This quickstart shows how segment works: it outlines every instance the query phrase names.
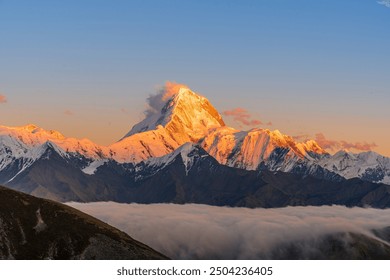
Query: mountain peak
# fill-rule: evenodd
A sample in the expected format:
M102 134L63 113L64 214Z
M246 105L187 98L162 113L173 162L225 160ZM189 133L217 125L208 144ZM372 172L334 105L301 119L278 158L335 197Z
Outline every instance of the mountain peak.
M39 128L37 125L33 124L28 124L26 125L21 127L21 129L28 131L28 132L32 132L38 128Z
M173 87L170 83L171 87L157 95L149 97L149 105L157 100L161 104L159 108L153 107L154 110L147 110L145 119L139 123L133 126L131 130L124 138L146 131L160 129L161 127L165 128L169 135L178 143L182 144L189 141L195 142L206 135L209 129L226 125L221 116L206 98L194 92L187 87L175 85Z
M36 141L32 141L36 143L40 144L48 140L54 140L52 139L60 140L64 140L66 137L62 134L59 132L55 130L46 130L34 124L27 124L27 125L19 127L2 127L2 128L19 135L19 139L25 138L29 138L34 137L32 136L33 134L36 139ZM30 141L27 140L27 142L32 142Z
M46 138L51 139L56 139L60 140L65 139L65 136L59 132L55 130L46 130L34 124L29 124L22 126L18 127L14 127L0 126L0 132L5 133L11 134L12 135L16 135L20 136L19 139L21 139L24 137L31 137L32 134L35 135L35 138L43 138L43 140L38 142L46 141Z
M255 128L248 131L239 131L226 126L221 116L206 98L196 93L186 86L181 84L167 83L164 89L157 94L148 98L149 109L145 112L146 118L134 126L129 133L118 142L109 147L115 159L121 162L133 161L138 162L153 157L159 157L170 153L186 142L199 143L211 155L223 164L230 164L237 167L242 167L237 161L245 161L244 168L255 169L266 160L286 156L297 161L306 161L313 160L327 153L313 140L302 143L298 143L291 137L283 134L278 130L271 131L267 129Z
M32 159L35 159L41 155L41 151L44 151L47 147L47 145L54 145L56 149L61 150L60 153L77 153L88 158L97 159L104 158L108 153L107 147L100 146L87 139L83 139L79 140L74 138L68 138L56 130L47 130L32 124L28 124L28 125L17 127L0 126L0 143L6 146L9 151L13 151L12 153L21 157Z

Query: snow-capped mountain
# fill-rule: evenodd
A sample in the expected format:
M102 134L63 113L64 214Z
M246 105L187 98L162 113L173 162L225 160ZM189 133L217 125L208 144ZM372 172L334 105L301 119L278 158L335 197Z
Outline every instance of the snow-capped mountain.
M278 131L272 131L260 129L256 129L249 131L239 131L226 126L221 116L205 97L200 96L187 88L179 88L175 94L171 95L159 109L149 113L145 119L133 127L127 135L118 142L109 147L113 158L119 162L137 162L166 155L172 152L184 143L199 143L204 149L221 163L233 167L251 170L266 168L270 170L292 172L299 170L300 173L304 173L311 168L311 163L327 153L313 140L302 143L297 143L290 137L282 134Z
M244 207L284 207L290 205L329 205L334 204L350 206L362 206L367 205L380 208L390 207L389 186L367 182L357 179L334 181L318 179L311 176L301 176L297 174L262 170L263 171L238 169L221 164L198 145L186 143L170 154L159 158L155 158L135 164L121 163L109 160L100 166L91 174L86 174L64 158L53 148L49 147L41 158L36 161L28 168L7 184L8 187L37 196L59 201L115 201L125 203L196 203L214 205L224 205Z
M278 130L272 131L265 129L253 129L249 131L240 131L227 127L223 127L214 130L203 139L200 144L205 150L222 164L234 167L250 170L255 170L264 167L270 170L289 172L293 170L294 166L298 163L309 162L313 162L327 153L315 141L311 140L304 143L297 143L292 137L281 134Z
M331 156L322 157L317 163L328 170L348 179L353 178L360 178L366 181L385 183L390 185L390 158L383 156L371 151L356 154L342 150Z
M32 153L48 142L59 149L60 152L64 154L78 154L90 159L100 159L108 156L108 152L107 148L98 145L87 139L83 139L67 138L59 132L54 130L45 130L35 125L30 124L22 127L12 127L0 126L0 138L1 144L0 149L8 147L14 156L20 157L33 158L40 155Z
M186 142L196 142L208 134L210 129L225 126L221 116L206 98L199 95L187 88L179 88L176 94L169 97L159 111L151 113L142 121L134 126L119 142L115 143L109 147L113 154L113 158L120 162L138 162L150 158L163 156L173 151Z
M390 186L368 182L357 179L334 181L320 179L310 176L301 176L297 174L264 170L245 170L227 166L221 164L198 145L186 143L170 154L159 158L155 158L133 165L129 165L108 163L97 170L93 177L107 183L107 178L115 178L116 182L111 189L111 200L122 202L149 203L194 203L223 206L222 205L245 207L284 207L290 205L330 205L334 204L350 206L370 206L380 208L390 207Z
M297 142L290 136L281 134L278 130L272 131L265 129L253 129L249 131L240 131L227 127L223 127L215 129L200 141L200 145L211 155L215 158L222 164L238 168L249 170L263 169L274 171L290 172L305 175L310 175L325 179L338 180L337 175L346 179L359 178L366 181L379 183L390 184L390 158L383 156L371 151L357 154L345 151L340 151L332 156L323 149L312 139L302 143Z
M29 171L50 167L50 160L54 160L61 170L71 169L75 178L83 179L83 188L88 189L90 185L87 178L110 166L120 166L100 179L104 181L117 172L127 174L126 180L157 174L161 170L179 156L184 162L186 173L192 168L195 154L201 154L205 157L210 155L220 164L238 169L279 171L311 176L332 181L338 181L356 177L368 181L390 184L390 159L371 152L356 154L341 152L331 156L313 140L298 142L291 137L283 134L277 130L273 131L266 129L254 129L247 131L240 131L226 126L221 116L206 98L197 94L186 87L176 87L170 94L159 97L159 105L148 111L144 120L137 124L119 141L107 147L98 145L86 139L69 138L54 130L45 130L34 125L19 127L0 126L0 183L6 184L19 177L16 181L25 183L31 178ZM39 180L29 188L38 189L40 193L46 193L47 189L42 190ZM102 183L102 189L96 199L103 197L105 192L110 193ZM80 191L72 190L67 197L80 197ZM190 153L201 147L202 152ZM38 178L35 170L33 178ZM86 193L81 197L89 197Z
M172 153L181 145L188 142L197 143L220 163L229 166L248 170L265 169L273 171L282 171L314 176L331 180L338 180L342 177L349 179L355 177L374 182L390 183L390 159L378 155L369 157L363 153L355 156L360 160L352 160L347 167L335 167L330 164L338 159L338 155L331 156L313 140L298 142L291 137L283 134L277 130L273 131L266 129L253 129L249 131L241 131L226 126L221 116L205 97L202 97L186 87L178 88L176 93L170 96L160 109L151 113L142 121L134 126L127 135L118 142L109 147L113 154L113 158L119 162L138 162L163 156ZM166 157L158 160L165 160L171 157Z
M85 168L89 163L108 157L108 148L100 146L87 139L80 140L73 138L67 138L57 131L51 130L45 130L32 124L20 127L12 127L0 126L0 170L3 180L0 181L6 182L4 178L11 180L16 176L25 170L44 155L48 148L51 148L74 165L81 168Z
M172 96L165 104L162 108L160 112L153 113L149 115L142 121L134 126L131 130L124 138L146 131L157 129L161 125L166 129L175 141L179 143L194 142L207 135L209 128L225 126L221 116L205 97L199 95L187 88L180 88L177 93Z

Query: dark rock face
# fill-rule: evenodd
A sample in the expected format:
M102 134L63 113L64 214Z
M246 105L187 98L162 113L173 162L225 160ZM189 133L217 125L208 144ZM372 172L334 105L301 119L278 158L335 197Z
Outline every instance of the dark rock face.
M48 200L41 199L5 188L0 186L0 259L127 259L166 259L166 257L143 244L133 239L126 234L90 216L68 206Z
M105 182L99 180L82 172L78 167L74 165L72 160L66 159L61 156L52 148L48 148L43 156L24 171L17 176L12 180L3 184L7 187L33 195L39 197L46 198L58 201L88 201L105 200L109 199L109 191Z
M5 186L40 197L61 201L77 201L81 202L102 201L149 203L196 203L220 206L261 207L270 208L275 207L312 205L317 206L323 205L368 206L379 208L390 207L390 186L368 182L358 179L326 180L307 175L260 170L252 171L229 167L219 163L200 147L195 146L189 153L183 156L192 163L186 167L186 161L180 153L166 163L156 164L142 162L138 165L126 164L120 164L114 161L109 161L99 167L92 176L84 173L53 150L47 150L48 154L37 161L11 181Z
M228 167L220 164L212 157L206 155L193 163L191 169L187 171L180 156L152 176L142 176L126 190L126 200L133 202L144 203L170 202L177 203L197 203L221 206L259 207L270 208L277 207L314 205L312 206L328 205L363 206L368 205L378 208L385 208L390 206L390 186L366 182L358 179L345 180L338 182L322 180L309 176L301 176L296 174L265 171L250 171Z

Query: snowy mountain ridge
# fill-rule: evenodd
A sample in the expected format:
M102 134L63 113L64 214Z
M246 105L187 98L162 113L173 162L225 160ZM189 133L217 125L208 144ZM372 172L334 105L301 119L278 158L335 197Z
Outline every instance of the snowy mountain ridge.
M333 155L321 158L318 162L319 165L347 179L354 178L360 178L367 181L384 183L386 184L390 184L390 158L381 155L375 152L371 151L356 154L342 150Z
M0 139L1 147L7 147L18 157L34 158L34 154L30 152L48 142L52 143L56 147L65 155L69 153L79 153L87 158L96 159L108 156L107 155L107 148L98 145L87 139L83 139L67 138L59 132L54 130L45 130L35 125L30 124L22 127L12 127L0 126Z
M66 159L77 159L80 163L80 167L85 167L89 162L106 158L108 154L107 149L98 145L87 139L80 140L73 138L67 138L57 131L51 130L45 130L35 125L30 124L22 127L12 127L0 126L0 172L9 169L13 169L14 176L11 176L9 180L11 180L28 168L39 159L43 157L48 149L53 149L62 157Z
M257 170L262 164L266 164L271 170L275 170L289 172L295 163L301 161L314 161L318 158L328 153L312 140L302 143L298 143L290 136L284 135L277 130L273 131L266 129L253 129L249 131L239 131L228 127L224 127L213 131L201 141L201 145L205 150L222 164L238 168L250 170Z
M310 175L330 177L336 174L348 179L356 177L369 181L390 184L390 159L373 152L368 152L357 154L341 151L331 156L313 140L298 142L291 137L283 134L277 130L273 131L258 128L247 131L241 131L226 126L221 116L206 98L197 94L186 87L179 87L161 100L161 106L147 114L145 119L132 127L128 134L117 142L109 146L100 146L87 139L67 138L59 132L54 130L45 130L34 125L28 125L20 127L12 127L0 126L0 172L7 170L16 176L43 156L48 148L52 148L62 157L66 159L88 175L92 175L108 161L112 160L120 163L128 163L136 165L142 162L149 166L153 165L157 168L168 164L173 159L180 154L188 171L191 167L193 158L187 155L194 149L201 147L221 164L237 168L249 170L263 170L289 172Z

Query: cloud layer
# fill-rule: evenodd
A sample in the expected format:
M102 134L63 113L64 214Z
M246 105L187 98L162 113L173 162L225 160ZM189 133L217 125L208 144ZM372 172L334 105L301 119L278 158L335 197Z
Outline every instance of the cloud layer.
M369 151L378 146L377 145L376 143L358 142L353 143L343 140L339 141L327 139L324 134L318 132L315 136L315 140L322 148L332 150L337 150L344 149L348 150L353 149L360 151Z
M74 112L68 109L63 112L64 114L65 115L70 116L74 115Z
M264 123L263 122L257 119L252 118L252 115L246 110L242 108L236 108L222 112L223 115L232 117L235 122L242 124L240 125L251 126L256 126L261 125ZM267 125L272 125L272 123L268 121Z
M7 100L6 96L0 94L0 103L6 103L7 101Z
M253 209L220 207L189 204L185 205L163 204L146 205L132 204L120 204L112 202L99 202L86 204L76 203L68 203L69 205L100 219L126 232L131 236L174 259L259 259L266 258L269 253L279 245L304 239L315 240L327 234L346 232L360 233L373 236L370 230L383 228L390 225L390 209L386 210L357 208L348 208L340 206L306 207L292 207L272 209Z

